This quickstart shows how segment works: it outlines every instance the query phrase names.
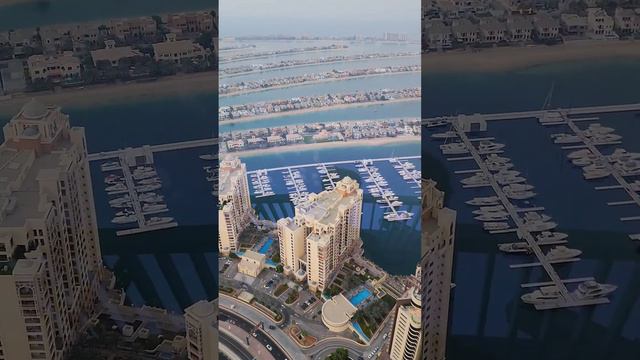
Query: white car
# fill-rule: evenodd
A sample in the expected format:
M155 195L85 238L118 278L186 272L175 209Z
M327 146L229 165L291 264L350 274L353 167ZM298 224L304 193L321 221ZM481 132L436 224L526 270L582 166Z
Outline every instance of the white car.
M270 346L272 345L267 344L266 347L269 351L272 351L274 349Z

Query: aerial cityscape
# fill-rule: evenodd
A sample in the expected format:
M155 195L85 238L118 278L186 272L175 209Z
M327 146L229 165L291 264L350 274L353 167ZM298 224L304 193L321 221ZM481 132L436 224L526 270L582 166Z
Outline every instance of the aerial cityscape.
M183 4L183 9L140 4L135 10L107 8L101 15L77 3L83 14L59 11L70 4L18 4L0 5L0 14L33 19L47 12L44 22L15 26L9 20L0 23L0 118L3 122L3 142L0 148L4 184L0 244L0 282L5 293L0 308L3 318L0 327L0 357L4 359L217 359L217 260L211 239L216 227L213 218L213 165L216 155L215 123L212 102L216 97L217 8ZM181 87L180 95L166 87ZM159 122L165 129L155 130ZM185 116L177 122L176 114ZM198 205L193 198L203 199Z
M258 5L246 15L232 4L220 4L227 15L221 26L219 95L219 167L218 201L220 293L220 356L232 359L348 359L421 359L420 216L421 186L419 101L421 96L419 53L419 4L406 1L414 10L409 30L381 21L377 33L365 30L342 33L309 33L310 26L291 27L283 34L257 25L251 33L235 27L243 18L266 16L270 9ZM296 19L305 11L301 4L287 1L279 18ZM337 30L357 8L341 5L345 12L336 25ZM392 6L380 1L367 2L367 6L382 12Z

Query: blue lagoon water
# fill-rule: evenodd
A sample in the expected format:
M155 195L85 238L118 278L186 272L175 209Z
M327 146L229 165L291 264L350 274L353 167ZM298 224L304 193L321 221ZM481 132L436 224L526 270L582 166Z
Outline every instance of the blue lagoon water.
M518 299L526 291L520 288L521 283L543 281L547 278L539 269L509 269L508 265L527 261L526 257L506 255L498 251L496 244L514 240L514 235L488 235L474 219L471 210L464 202L476 196L490 195L487 190L462 188L459 182L463 177L452 173L456 170L475 168L472 162L447 162L438 149L439 142L430 140L428 130L423 133L423 175L437 180L446 194L446 205L458 211L454 280L456 287L453 294L447 358L456 360L473 358L498 360L517 359L638 359L640 346L640 249L626 235L640 231L637 222L620 222L619 217L637 215L637 208L624 206L610 207L606 202L626 199L623 193L616 191L595 191L594 186L613 184L612 180L584 181L580 171L566 159L567 151L552 143L549 134L566 131L561 127L545 128L530 120L490 122L487 134L506 144L505 153L535 188L537 195L529 204L546 207L544 213L550 215L559 225L558 230L569 234L569 246L584 251L579 262L556 266L558 273L565 278L593 276L599 281L618 285L617 291L610 296L611 304L588 307L538 312ZM434 74L423 75L423 81L441 90L431 93L423 99L423 116L481 112L488 113L539 109L552 83L556 85L551 105L565 107L640 102L640 93L632 89L639 76L640 64L623 61L611 61L592 64L557 64L504 73ZM598 122L614 128L624 137L622 147L638 152L639 123L634 113L604 115ZM615 147L601 147L603 152L610 152ZM590 123L578 123L582 128Z

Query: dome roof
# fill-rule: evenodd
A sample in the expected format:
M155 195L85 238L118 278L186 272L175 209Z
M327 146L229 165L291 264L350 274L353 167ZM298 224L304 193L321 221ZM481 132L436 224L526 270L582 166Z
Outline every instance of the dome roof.
M31 119L39 119L45 117L49 109L45 105L38 101L32 98L30 101L23 106L21 113L24 118Z

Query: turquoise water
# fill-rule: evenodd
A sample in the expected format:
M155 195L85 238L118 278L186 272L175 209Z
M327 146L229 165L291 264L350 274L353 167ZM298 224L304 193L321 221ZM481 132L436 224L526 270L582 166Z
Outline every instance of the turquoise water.
M272 238L268 238L268 240L262 245L258 251L258 252L262 254L266 254L269 250L271 247L273 243L273 239Z
M544 213L550 215L559 225L558 230L569 234L570 245L583 251L580 262L555 267L563 278L594 276L598 281L619 285L607 305L540 312L521 302L519 298L525 291L519 287L521 283L543 281L545 277L539 268L524 270L509 269L508 265L527 261L520 257L505 255L497 250L496 244L514 239L509 235L491 236L484 232L464 201L476 196L487 196L487 190L462 188L459 181L462 177L452 171L471 168L471 162L447 162L438 149L439 142L432 141L427 130L423 136L423 175L436 179L446 192L446 205L457 210L456 251L454 262L454 280L456 286L453 292L447 358L465 360L470 358L498 360L571 359L638 359L640 341L640 249L626 235L640 230L637 223L619 221L620 216L638 215L633 207L610 207L605 203L625 198L620 191L605 192L593 190L595 186L612 184L610 179L588 182L583 179L580 171L567 161L566 152L550 141L549 134L564 131L558 128L544 128L532 120L490 122L487 135L507 145L505 153L535 188L538 194L530 205L546 207ZM582 106L640 102L640 95L633 86L640 78L640 63L627 61L589 63L560 64L504 73L480 73L423 75L423 85L435 87L440 91L428 92L423 101L423 116L429 116L460 113L517 111L539 109L551 85L556 82L552 106ZM616 128L623 137L623 147L637 150L640 127L635 114L618 114L603 116L599 123ZM613 147L602 147L603 152L613 151Z
M363 339L368 342L369 340L369 339L364 333L362 329L358 323L356 322L352 322L352 325L353 327L356 331L362 338Z
M203 9L217 9L218 0L188 0L184 1L164 0L121 0L99 1L67 0L50 0L48 1L28 1L12 5L0 6L0 30L33 27L64 23L79 22L110 18L144 16L158 15L170 12L174 12Z
M372 294L369 290L365 288L349 299L352 304L357 307L359 305L369 298Z

